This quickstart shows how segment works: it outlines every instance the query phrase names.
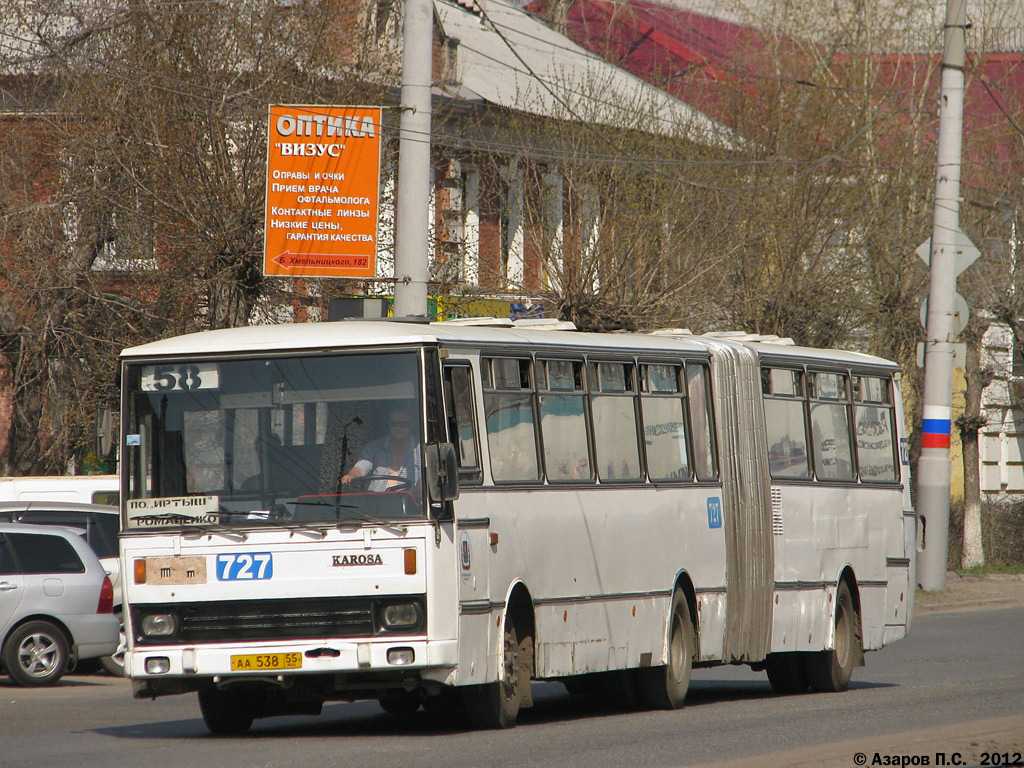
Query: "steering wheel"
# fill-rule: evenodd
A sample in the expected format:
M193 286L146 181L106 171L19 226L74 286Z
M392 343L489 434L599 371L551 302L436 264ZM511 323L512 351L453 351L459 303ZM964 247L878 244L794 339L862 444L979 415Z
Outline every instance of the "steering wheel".
M347 485L351 485L362 491L366 491L374 481L387 481L395 483L386 488L385 492L409 490L412 485L408 479L397 474L379 475L370 474L357 477L353 477Z

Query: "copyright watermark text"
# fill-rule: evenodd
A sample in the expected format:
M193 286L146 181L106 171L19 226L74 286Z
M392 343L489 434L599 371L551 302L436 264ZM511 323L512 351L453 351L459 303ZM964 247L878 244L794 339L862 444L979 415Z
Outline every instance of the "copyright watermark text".
M853 761L856 766L897 766L904 768L911 766L961 766L974 765L1001 768L1009 766L1024 766L1024 754L1017 752L983 752L978 759L971 759L959 752L937 752L913 755L856 752L853 757Z

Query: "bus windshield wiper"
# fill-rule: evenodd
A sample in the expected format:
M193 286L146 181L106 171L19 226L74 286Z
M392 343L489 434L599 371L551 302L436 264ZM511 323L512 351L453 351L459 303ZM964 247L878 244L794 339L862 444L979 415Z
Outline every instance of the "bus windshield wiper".
M340 527L357 522L361 522L365 524L375 525L390 531L405 535L406 529L380 519L369 516L359 510L359 505L322 501L308 502L304 501L302 505L331 507L336 510L336 521L323 521L327 523L334 522ZM343 519L339 511L343 509L347 510L346 514L350 517Z
M326 532L325 527L332 523L325 521L318 527L316 523L312 522L307 523L299 522L285 522L279 523L284 529L296 532L319 536L320 540L326 537Z
M203 535L216 533L226 537L235 539L241 542L246 541L248 537L247 533L216 523L210 523L199 525L188 525L183 528L183 534L185 538L190 539L201 538Z

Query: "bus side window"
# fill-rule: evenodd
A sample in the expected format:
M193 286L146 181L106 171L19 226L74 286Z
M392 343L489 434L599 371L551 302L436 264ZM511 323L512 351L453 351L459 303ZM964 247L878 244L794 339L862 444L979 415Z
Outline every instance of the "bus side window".
M448 425L448 435L455 447L457 456L461 483L479 483L482 475L479 459L471 369L468 365L452 364L443 368L445 409Z
M850 429L850 408L846 374L821 372L808 373L810 388L810 414L815 477L821 480L854 480L854 473Z
M799 370L778 368L763 368L762 373L762 386L769 458L770 476L778 478L810 478L810 470L806 447L806 419L804 403L803 372Z
M589 453L582 360L538 360L537 366L540 377L538 384L541 427L546 475L549 482L586 482L593 478L592 464Z
M717 478L717 459L715 452L710 394L710 382L707 365L690 362L686 365L687 389L690 421L692 433L694 469L698 480L713 480Z
M589 386L597 469L598 474L602 482L638 481L643 479L640 462L637 436L637 423L635 371L632 363L616 362L594 362L589 365Z
M641 373L641 404L645 450L649 479L654 482L691 480L691 475L686 425L684 388L681 384L682 366L677 364L642 363L640 367Z
M891 382L888 378L869 376L855 376L854 413L857 455L860 478L864 483L894 482L898 479L894 438L894 411Z
M485 425L492 478L496 483L521 482L537 482L540 478L534 411L534 396L531 377L532 363L530 359L510 358L483 358L481 372L484 390Z

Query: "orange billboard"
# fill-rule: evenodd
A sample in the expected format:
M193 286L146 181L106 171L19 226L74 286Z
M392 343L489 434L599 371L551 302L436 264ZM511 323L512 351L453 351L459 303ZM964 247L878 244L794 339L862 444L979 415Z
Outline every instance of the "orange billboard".
M371 277L375 275L379 192L381 107L271 105L269 111L264 264L264 275L303 277Z

